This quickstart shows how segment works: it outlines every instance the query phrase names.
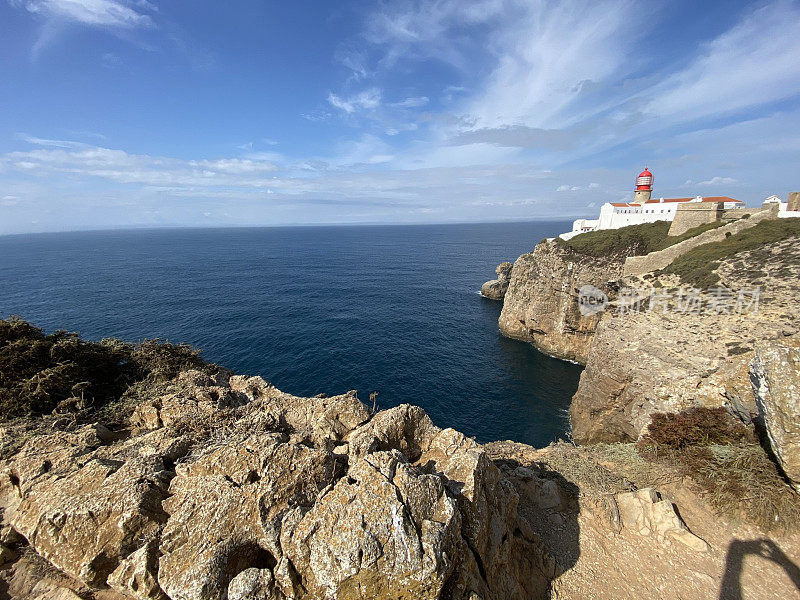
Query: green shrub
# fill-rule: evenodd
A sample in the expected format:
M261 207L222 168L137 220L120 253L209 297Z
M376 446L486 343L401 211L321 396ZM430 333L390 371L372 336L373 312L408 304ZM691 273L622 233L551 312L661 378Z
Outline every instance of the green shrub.
M136 383L166 381L175 377L180 371L192 368L213 372L217 367L202 360L197 351L186 345L175 345L159 340L146 340L138 344L130 344L112 338L96 342L82 340L77 334L59 331L49 334L16 317L0 320L0 421L20 417L48 414L65 402L70 410L98 410L121 398Z
M692 229L678 236L669 236L668 232L672 222L658 221L656 222L630 226L617 229L594 231L581 234L574 237L567 241L557 238L557 243L562 247L582 255L597 257L608 256L617 256L622 257L644 255L654 251L661 250L714 228L721 226L720 222L705 224Z
M719 276L714 272L723 259L745 251L756 251L768 244L780 241L788 238L800 236L800 219L789 218L787 219L772 219L763 221L752 227L744 230L721 241L701 245L676 258L663 272L679 275L682 281L700 288L710 288L719 282ZM765 250L762 256L754 255L752 263L758 264L773 257L769 251Z

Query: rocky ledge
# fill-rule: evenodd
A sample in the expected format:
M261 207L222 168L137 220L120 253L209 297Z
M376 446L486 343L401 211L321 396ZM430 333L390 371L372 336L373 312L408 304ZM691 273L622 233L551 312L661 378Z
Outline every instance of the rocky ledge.
M404 405L372 415L353 393L332 397L300 398L283 393L259 377L215 376L192 371L182 373L163 396L135 407L128 430L112 432L100 423L70 427L33 437L2 465L1 499L4 547L10 554L20 539L74 583L66 588L84 596L115 591L122 597L185 600L316 598L406 598L523 599L544 597L559 568L518 508L519 494L479 444L454 430L436 428L421 408ZM51 598L53 583L38 582L18 564L5 583L13 597L32 597Z
M136 403L126 420L108 428L100 422L81 423L79 412L44 415L26 423L8 422L1 435L18 437L0 464L0 591L3 597L38 600L307 600L350 599L535 600L549 598L707 598L722 592L764 600L793 594L791 581L757 572L756 584L736 578L736 557L749 549L797 562L800 546L793 519L767 539L761 527L720 518L679 465L647 461L633 445L577 447L562 442L540 450L509 441L482 445L454 430L437 428L421 408L405 404L373 414L352 392L340 396L303 398L281 392L262 378L189 370L153 387L154 394ZM747 486L743 507L759 506L767 526L784 524L783 518L800 516L800 504L764 459L748 470L769 483L771 497ZM763 356L765 379L775 395L771 366L785 357ZM735 463L753 449L727 447Z

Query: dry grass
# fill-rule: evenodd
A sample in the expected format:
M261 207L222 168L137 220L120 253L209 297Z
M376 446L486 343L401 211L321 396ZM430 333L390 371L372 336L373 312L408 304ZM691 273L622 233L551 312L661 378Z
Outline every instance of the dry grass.
M552 451L537 465L545 471L554 471L581 490L588 491L598 494L612 494L635 489L635 485L628 479L605 466L593 456L593 447L580 447L564 442L560 442L552 446Z
M746 229L719 242L705 244L693 249L676 259L663 271L679 275L682 281L700 288L707 288L719 283L719 276L715 271L722 260L745 251L756 251L747 267L749 279L756 280L765 274L757 266L763 264L764 260L774 259L765 247L769 244L782 240L800 236L800 219L776 219L763 221L751 228Z
M702 407L698 407L679 413L653 413L647 431L636 445L643 453L657 456L662 455L670 456L692 446L702 446L732 444L755 441L753 437L743 425L722 407L711 409Z
M675 469L694 480L700 486L702 495L718 513L752 522L765 530L796 528L800 523L800 497L784 480L776 467L751 433L723 409L707 409L702 408L675 414L657 414L636 447L643 460L654 469Z

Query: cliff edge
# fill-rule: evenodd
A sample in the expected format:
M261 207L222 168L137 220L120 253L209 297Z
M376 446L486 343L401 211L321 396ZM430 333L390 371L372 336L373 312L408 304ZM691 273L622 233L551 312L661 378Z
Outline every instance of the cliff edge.
M769 345L797 346L800 324L795 308L800 292L800 220L774 218L768 210L729 224L710 224L676 236L667 236L668 223L656 223L578 235L569 241L545 240L516 260L498 324L503 335L532 342L542 352L586 365L570 409L573 438L578 443L637 441L645 431L654 412L678 413L696 407L723 407L747 425L757 424L759 411L751 383L750 365L759 346ZM641 271L653 255L657 270ZM633 261L638 268L627 269Z
M456 431L435 426L421 408L405 404L374 413L354 393L304 398L282 392L261 377L240 376L200 360L188 347L153 342L131 345L111 339L96 344L62 332L47 335L18 320L0 321L0 405L4 419L0 432L0 590L5 598L42 600L206 600L449 599L453 600L623 598L791 597L793 580L780 572L800 561L800 501L742 426L705 428L714 434L699 439L692 428L673 426L651 431L649 445L620 444L579 447L562 442L540 449L508 441L482 445ZM786 356L764 354L758 368L774 397L786 397L796 382L775 377L774 369ZM770 557L772 564L749 560L745 577L740 562L749 555ZM775 439L787 423L775 418ZM665 461L666 449L683 448ZM788 456L791 435L782 436Z

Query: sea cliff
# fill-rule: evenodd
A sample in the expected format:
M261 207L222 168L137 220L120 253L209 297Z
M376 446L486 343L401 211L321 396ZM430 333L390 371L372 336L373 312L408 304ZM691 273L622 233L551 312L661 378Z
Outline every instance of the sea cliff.
M756 598L789 597L793 584L780 578L740 581L730 552L740 555L742 540L761 538L773 556L800 561L800 502L747 429L716 412L695 414L692 427L668 420L648 433L647 443L577 446L562 442L540 449L508 441L482 445L455 430L436 426L421 408L405 404L382 410L361 402L355 393L304 398L286 394L261 377L238 375L202 360L191 348L161 343L87 342L63 331L47 335L20 320L0 321L0 585L5 597L41 600L205 600L442 599L467 600L571 598L714 597L721 591ZM787 374L780 364L800 358L791 354L763 352L753 370L776 442L788 460L797 455L792 399L798 386L797 371ZM662 457L672 447L683 448L666 461Z
M581 235L566 243L556 240L543 240L532 252L520 256L515 263L499 321L500 332L510 337L531 341L543 352L586 365L571 405L572 433L577 443L636 441L645 431L654 412L677 413L695 407L724 407L747 426L757 420L758 412L748 370L758 348L769 345L797 347L800 324L795 307L800 291L800 225L772 218L767 212L723 227L702 227L672 239L655 224ZM584 285L597 289L608 303L596 312L580 310L579 296ZM649 257L658 255L657 269L641 272ZM666 251L671 255L667 263L660 259ZM635 275L627 266L636 263Z
M624 258L619 256L599 257L580 255L554 241L542 241L531 253L523 254L514 263L499 320L500 331L506 336L532 342L544 353L560 358L584 364L587 360L595 331L602 315L582 315L577 301L579 288L584 285L593 285L607 294L614 294L614 282L622 273Z

